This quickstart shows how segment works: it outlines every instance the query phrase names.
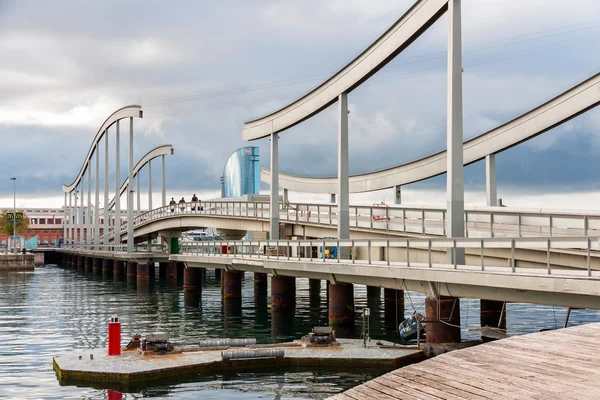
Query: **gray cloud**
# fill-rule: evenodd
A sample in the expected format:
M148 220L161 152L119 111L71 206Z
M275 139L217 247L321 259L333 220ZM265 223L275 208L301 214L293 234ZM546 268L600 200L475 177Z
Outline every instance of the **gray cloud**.
M96 130L109 113L125 104L142 103L146 118L136 122L136 158L160 144L173 143L176 155L167 162L169 187L180 191L218 189L221 170L231 151L248 144L240 139L243 122L276 109L309 90L360 52L408 8L412 1L265 1L260 3L243 1L172 3L156 1L61 2L8 1L0 3L0 50L3 55L0 78L4 96L0 99L0 134L3 140L2 170L8 175L17 174L22 191L60 195L60 184L73 179ZM465 140L516 116L597 72L600 56L595 50L600 34L600 12L595 1L581 0L576 9L560 1L506 1L502 8L492 0L463 1ZM386 68L350 95L350 160L352 173L372 171L415 159L445 148L445 74L446 22L445 17ZM498 156L498 178L501 185L545 187L547 191L597 187L592 165L599 148L600 113L593 111L545 135ZM287 172L317 176L334 175L336 166L336 106L281 135L281 168ZM466 170L467 184L478 188L483 182L482 166L474 165ZM251 143L260 146L262 163L268 165L268 140ZM0 179L0 197L12 192L11 184ZM418 185L444 187L442 177Z

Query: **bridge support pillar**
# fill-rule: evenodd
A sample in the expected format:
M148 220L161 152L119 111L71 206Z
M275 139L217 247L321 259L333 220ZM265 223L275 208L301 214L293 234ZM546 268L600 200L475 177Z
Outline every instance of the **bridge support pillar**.
M156 269L155 262L149 262L148 265L149 275L149 279L150 281L154 281L156 276Z
M487 206L497 206L497 197L496 174L496 154L490 154L486 156L486 190Z
M317 279L309 279L309 297L312 298L318 298L320 297L321 287L321 280Z
M401 204L401 197L402 193L401 188L403 186L399 185L396 185L395 188L394 200L394 204L399 205Z
M93 257L85 257L85 270L86 274L91 273L92 273L93 267Z
M182 262L177 262L177 275L178 279L184 278L183 277L185 266L186 265Z
M140 262L136 264L136 280L137 288L138 292L145 292L149 290L150 284L150 265L146 262Z
M460 314L460 302L459 298L442 296L438 299L432 299L426 298L425 302L426 314L426 342L435 344L444 343L461 343Z
M487 327L498 328L506 331L506 312L505 303L501 301L497 301L481 299L480 302L480 311L481 327ZM483 341L487 341L487 338L482 336Z
M348 134L348 93L341 93L338 97L339 114L338 133L338 179L337 208L338 212L337 231L337 239L350 239L349 218L349 157ZM341 259L349 259L349 248L340 246L338 249L338 257Z
M289 336L293 334L293 323L296 301L296 281L295 277L281 276L271 276L271 331L273 339L276 340L283 336Z
M202 271L200 268L190 268L188 267L184 269L183 287L184 295L184 305L190 307L198 307L200 302L201 291Z
M223 276L223 286L222 284L223 297L225 301L232 299L241 299L241 288L242 274L238 271L224 271Z
M271 135L271 174L270 197L270 240L279 240L279 179L278 134L273 132Z
M85 269L85 257L83 256L79 256L77 262L78 260L78 262L77 266L79 271L84 271Z
M295 307L296 289L296 282L295 277L281 276L271 276L271 310L293 308Z
M159 279L165 279L167 275L168 262L160 262L159 265Z
M221 280L222 270L219 268L215 268L215 281L219 283L220 285Z
M177 280L178 274L178 269L177 262L175 261L169 261L167 264L166 271L166 275L167 279L170 279Z
M254 295L255 299L266 299L267 297L268 286L267 277L267 273L254 273L253 279L254 287Z
M126 272L127 272L127 276L136 276L137 274L137 263L132 261L127 261Z
M447 229L446 236L453 238L464 237L464 196L463 115L462 50L461 27L461 0L449 0L448 5L448 50L447 85L447 188ZM460 265L465 265L465 255L464 248L448 249L448 258L450 263L454 262Z
M366 287L367 295L367 300L370 301L377 301L381 299L381 288L379 287L372 286L368 286Z
M102 261L102 259L100 258L93 258L92 270L94 275L101 275Z
M119 279L123 276L124 270L123 260L114 260L113 265L113 274L115 281Z
M351 332L354 327L354 301L353 284L341 283L336 284L330 283L329 285L328 298L328 314L329 326L344 334Z
M386 329L393 331L398 331L398 327L404 318L404 309L405 305L404 298L404 291L402 290L384 288L384 316Z
M127 271L126 269L127 275L127 280L128 284L134 284L136 283L137 269L137 263L132 261L127 261Z
M149 281L150 274L149 273L149 265L146 261L146 263L137 263L136 272L136 276L138 281Z
M103 278L107 278L111 276L113 272L113 260L106 258L105 257L102 261L102 274Z

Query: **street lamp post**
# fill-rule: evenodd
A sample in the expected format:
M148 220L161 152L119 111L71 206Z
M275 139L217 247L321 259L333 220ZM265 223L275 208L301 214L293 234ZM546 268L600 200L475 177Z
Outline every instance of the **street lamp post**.
M14 241L16 236L16 177L11 177L13 178L9 178L13 181L13 245L14 245ZM16 246L14 246L14 253L16 253Z

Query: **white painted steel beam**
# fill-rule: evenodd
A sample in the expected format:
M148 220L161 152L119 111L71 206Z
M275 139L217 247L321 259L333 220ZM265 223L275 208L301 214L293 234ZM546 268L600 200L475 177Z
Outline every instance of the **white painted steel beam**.
M63 191L66 192L72 191L75 186L79 183L83 176L86 166L90 163L93 151L104 135L106 130L118 121L122 119L135 117L139 118L143 118L143 112L141 106L137 105L131 105L122 108L116 111L107 118L101 126L90 146L88 153L78 174L74 181L70 184L63 184Z
M63 233L64 243L67 244L68 242L68 220L67 201L67 197L68 193L64 192L64 207L63 228Z
M137 203L137 209L138 215L141 214L141 199L140 180L140 175L139 173L135 176L137 177L136 181L136 185Z
M406 48L443 15L447 8L447 0L418 0L411 6L409 10L382 35L358 56L330 78L313 90L294 102L264 117L244 123L243 140L252 140L263 138L291 127L318 113L337 101L340 93L349 93L356 88L383 67Z
M496 154L537 136L593 108L600 104L600 72L537 107L495 128L465 142L463 146L464 166L481 160L490 154ZM398 185L405 185L434 177L445 173L447 169L447 152L443 151L424 158L384 170L350 176L350 193L359 193L392 188ZM288 174L280 173L279 179L283 186L293 191L328 194L336 191L337 177L311 178ZM268 183L271 178L270 170L264 167L261 171L261 180Z
M447 237L464 237L464 178L463 155L463 118L462 95L462 53L461 30L461 0L450 0L448 12L448 64L447 115L447 225ZM448 250L452 260L457 264L464 264L464 249L455 249L455 253L452 257L453 250Z
M497 206L497 194L496 171L496 158L495 154L491 154L486 156L486 190L487 206Z
M128 171L128 175L127 218L128 223L127 228L127 253L134 253L134 240L133 217L133 117L131 117L129 123L130 130L129 139L129 150Z
M170 155L174 154L174 150L172 145L164 145L155 148L150 151L139 160L133 168L133 172L134 176L140 172L144 166L148 164L150 160L160 157L164 158L165 155ZM118 191L121 195L126 192L128 185L128 178L125 178ZM109 203L109 210L116 206L115 205L116 197L114 197Z
M79 211L79 232L78 243L82 244L83 243L84 235L84 221L83 217L85 208L84 198L85 192L84 194L85 190L84 184L85 180L81 179L80 183L81 187L80 194L81 192L81 199L80 203L81 205Z
M115 223L114 230L115 228L114 243L117 244L121 244L121 210L120 203L121 193L119 185L120 179L120 121L117 121L116 126L116 152L115 175L115 195L114 199L115 209ZM111 208L109 202L109 211Z
M93 214L92 210L91 189L91 157L87 164L88 184L87 201L88 199L88 208L86 218L87 227L86 234L86 243L91 245L92 241L91 239L92 237L92 222Z
M108 244L109 230L109 225L110 215L108 206L109 192L109 151L108 134L108 130L104 139L105 143L105 147L104 176L104 212L103 235L103 243Z
M152 210L153 209L152 204L152 176L151 159L148 163L148 210Z
M161 157L161 189L162 205L163 207L167 205L166 196L166 174L165 157L163 154Z
M94 178L95 182L95 201L94 205L95 209L94 216L94 244L100 244L99 237L99 224L100 216L99 209L100 211L99 194L99 147L96 147L95 152L95 174Z
M346 92L339 95L338 104L339 117L338 126L338 188L337 192L338 198L338 202L337 206L338 214L337 235L338 239L348 239L350 234L349 225L349 164L348 131L348 96ZM342 255L340 248L340 258L344 259L348 259L348 253Z
M271 135L271 170L275 172L271 178L270 193L270 240L279 240L279 172L278 139L278 135L275 133Z
M77 239L78 217L78 192L79 194L78 186L76 186L74 191L75 195L74 202L74 206L72 214L74 216L71 218L73 221L73 227L71 239L72 243L77 243Z

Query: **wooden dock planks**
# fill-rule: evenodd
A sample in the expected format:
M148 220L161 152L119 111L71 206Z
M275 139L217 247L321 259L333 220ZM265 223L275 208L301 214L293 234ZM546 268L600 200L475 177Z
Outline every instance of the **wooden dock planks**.
M353 400L372 399L391 400L414 399L418 400L499 399L564 399L565 397L600 398L600 322L563 329L513 337L444 354L431 359L396 370L330 398L332 400Z

